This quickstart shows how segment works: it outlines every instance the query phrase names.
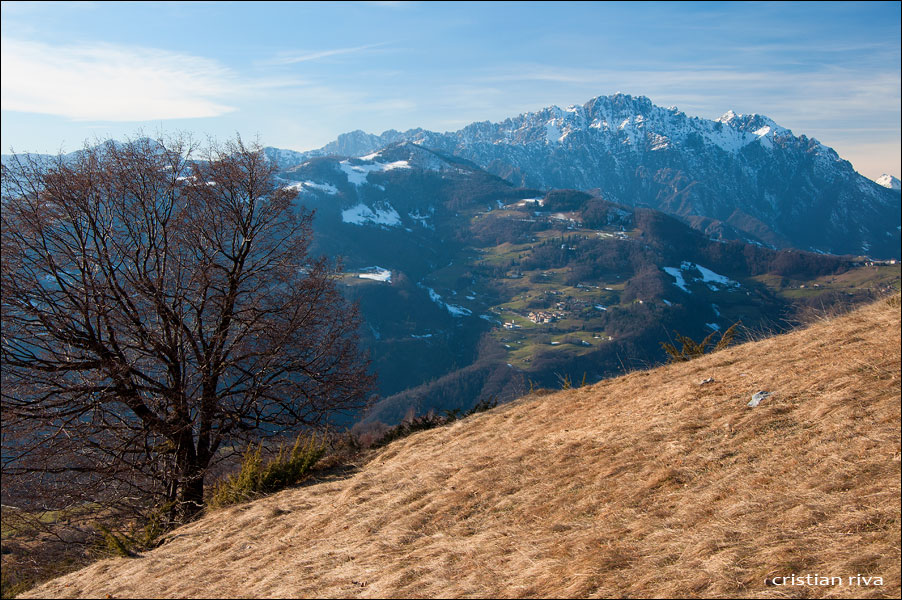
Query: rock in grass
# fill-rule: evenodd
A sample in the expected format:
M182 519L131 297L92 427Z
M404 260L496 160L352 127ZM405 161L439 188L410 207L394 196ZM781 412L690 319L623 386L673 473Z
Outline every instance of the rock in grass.
M767 391L759 391L753 395L751 400L748 404L748 407L757 407L763 399L767 398L769 396L773 394Z

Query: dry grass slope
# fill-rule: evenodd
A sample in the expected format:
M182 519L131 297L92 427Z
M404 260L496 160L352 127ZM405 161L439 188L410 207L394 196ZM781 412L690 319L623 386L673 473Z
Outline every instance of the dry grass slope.
M631 374L586 388L527 398L440 429L423 432L391 444L353 477L283 492L260 501L218 511L175 532L170 542L138 559L108 559L31 591L31 596L88 597L539 597L900 597L900 313L898 296L794 333L740 346L689 362ZM767 586L767 577L814 574L825 576L880 576L884 586ZM758 408L745 406L758 389L774 392ZM699 386L709 376L717 382Z

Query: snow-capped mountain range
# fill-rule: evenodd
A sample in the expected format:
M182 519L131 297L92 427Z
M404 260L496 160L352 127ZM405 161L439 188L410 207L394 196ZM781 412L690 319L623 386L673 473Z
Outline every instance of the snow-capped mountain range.
M675 215L713 237L740 237L755 243L832 253L898 257L900 244L900 198L890 185L865 178L830 148L807 136L794 134L763 115L740 115L729 111L717 120L690 117L677 109L657 107L648 98L619 94L594 98L583 105L564 108L553 106L495 123L478 121L457 131L441 133L418 129L401 132L390 130L378 135L357 131L344 134L320 149L306 153L269 149L269 156L286 169L320 155L363 156L395 143L407 141L465 159L517 185L540 189L569 188L599 191L606 199L627 205L651 207Z

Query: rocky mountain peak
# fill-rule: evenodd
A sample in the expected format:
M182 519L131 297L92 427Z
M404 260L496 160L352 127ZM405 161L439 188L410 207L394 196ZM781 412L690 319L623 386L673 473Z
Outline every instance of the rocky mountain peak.
M365 156L397 142L411 142L446 156L461 157L514 184L537 189L570 188L599 191L606 199L627 205L652 207L694 223L719 223L717 231L740 231L741 239L769 245L832 253L898 257L900 208L891 181L879 185L856 172L836 151L805 135L797 135L765 115L727 112L716 120L688 116L675 107L658 107L648 97L618 93L608 96L598 96L581 105L551 106L496 122L478 121L456 131L440 133L415 128L402 133L391 129L379 135L353 131L309 155Z
M896 192L902 191L902 182L900 182L900 179L888 174L884 174L875 180L877 184L891 190L898 191Z

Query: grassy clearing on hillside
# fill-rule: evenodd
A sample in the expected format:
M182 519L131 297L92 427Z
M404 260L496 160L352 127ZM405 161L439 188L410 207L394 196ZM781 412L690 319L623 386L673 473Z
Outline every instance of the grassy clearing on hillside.
M763 275L752 278L762 283L782 297L795 300L803 298L812 299L829 292L853 295L869 292L877 294L884 294L891 289L900 290L900 274L902 274L902 264L890 265L864 266L853 269L840 274L824 276L806 280L795 279L773 275Z
M693 360L550 395L529 397L441 428L420 432L390 444L351 477L280 493L255 502L226 508L173 532L165 545L137 559L108 559L31 591L30 596L157 597L548 597L899 597L900 591L900 311L897 297L791 334L737 346ZM842 585L773 586L773 577L815 575L842 578ZM762 389L773 393L755 409L747 407L751 395ZM862 586L858 574L882 580L882 585Z

